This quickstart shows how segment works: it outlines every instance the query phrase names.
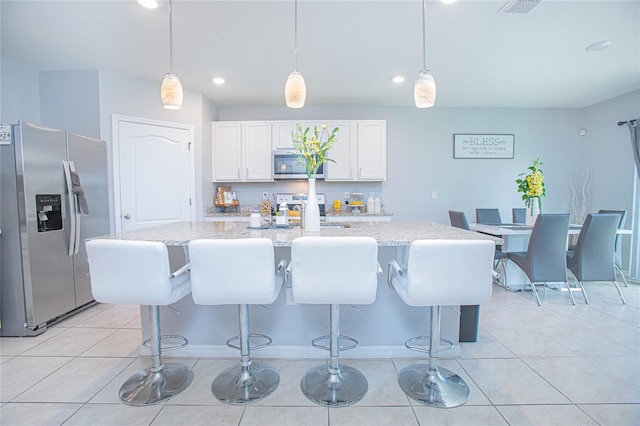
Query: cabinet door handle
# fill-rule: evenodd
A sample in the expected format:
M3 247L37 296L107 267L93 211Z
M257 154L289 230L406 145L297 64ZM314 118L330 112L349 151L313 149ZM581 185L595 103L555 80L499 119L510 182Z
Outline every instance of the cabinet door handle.
M240 170L241 169L237 168L237 177L239 178L241 177Z
M352 168L350 168L349 175L349 177L352 177L353 173L352 175Z
M126 219L130 219L131 217L131 215L127 213L126 215L125 213L123 217Z
M246 168L246 173L245 177L247 177L248 179L249 175L249 170L250 169Z
M362 177L362 166L360 166L359 169L359 175L357 176Z

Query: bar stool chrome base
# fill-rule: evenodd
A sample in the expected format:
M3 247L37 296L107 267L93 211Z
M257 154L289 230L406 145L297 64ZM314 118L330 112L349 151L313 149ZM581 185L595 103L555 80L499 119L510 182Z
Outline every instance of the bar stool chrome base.
M265 363L253 362L248 367L244 367L240 364L233 365L225 370L216 377L213 382L211 388L213 395L222 402L235 405L242 405L252 403L260 400L271 394L278 386L280 381L280 377L277 371L271 366Z
M128 379L120 388L119 395L122 402L128 405L137 406L147 406L163 402L178 394L187 388L192 381L194 376L191 368L183 364L177 363L165 363L160 371L153 372L152 366L137 373Z
M368 390L368 382L364 375L357 369L349 366L341 365L337 374L332 374L328 365L319 365L307 371L301 380L300 387L305 396L314 403L324 406L335 407L341 407L353 405L363 399Z
M441 408L452 408L462 405L467 402L470 396L470 391L468 386L463 379L451 371L440 367L430 375L428 364L417 364L406 367L400 371L398 378L399 385L407 395L417 401L429 406Z

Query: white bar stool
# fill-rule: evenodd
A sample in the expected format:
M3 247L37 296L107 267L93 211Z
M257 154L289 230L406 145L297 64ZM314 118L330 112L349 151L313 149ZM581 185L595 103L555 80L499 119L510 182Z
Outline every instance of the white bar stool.
M441 307L449 305L477 305L488 301L491 295L494 242L487 240L417 240L410 245L406 269L402 268L396 260L389 261L388 283L408 306L431 306L431 327L429 357L429 364L417 364L406 367L399 373L398 382L405 393L410 397L429 406L444 408L456 407L465 403L470 395L469 387L463 379L454 373L438 366L440 334ZM410 339L404 344L411 349L410 342L415 339Z
M223 240L208 239L194 240L189 243L189 254L191 266L192 295L196 304L207 305L238 304L240 335L229 339L226 345L240 350L241 356L240 363L227 368L214 379L211 389L214 396L224 403L239 405L256 402L271 394L279 385L280 377L277 371L266 363L252 362L250 356L251 349L258 349L271 343L271 339L266 335L249 333L249 304L271 304L276 300L285 281L286 262L282 259L275 268L273 244L271 240L262 238ZM262 339L262 344L250 346L251 337ZM232 343L239 340L239 344Z
M163 243L154 242L96 239L88 241L86 245L89 265L92 291L95 300L103 303L148 305L151 317L151 337L142 344L150 346L153 363L152 367L144 369L128 379L121 387L119 393L120 398L126 405L145 406L160 403L178 394L189 386L193 379L193 371L186 365L179 363L161 363L161 338L181 339L183 343L168 349L173 349L185 346L188 342L183 336L161 336L160 331L159 306L171 305L189 294L191 290L187 264L174 273L170 272L168 249Z
M330 351L329 365L321 364L307 371L301 380L300 387L307 398L320 405L333 407L348 406L356 403L362 399L368 390L368 381L359 370L349 366L339 364L339 351L356 347L358 342L352 338L339 335L339 304L370 304L375 302L378 276L383 273L377 261L378 249L376 240L369 237L300 237L292 242L290 269L294 299L299 304L330 304L330 335L317 338L311 343L315 346ZM350 345L340 348L340 339L351 341ZM329 338L329 347L319 344L318 341Z

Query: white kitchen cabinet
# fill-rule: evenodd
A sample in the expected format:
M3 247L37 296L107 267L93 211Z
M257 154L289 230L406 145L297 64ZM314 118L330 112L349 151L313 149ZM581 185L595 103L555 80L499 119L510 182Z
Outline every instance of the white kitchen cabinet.
M272 128L270 122L213 122L212 127L212 148L213 182L236 182L251 181L260 182L273 181L271 166L271 149Z
M361 121L327 123L331 129L337 126L341 129L338 134L338 141L329 153L329 157L336 161L336 163L328 163L325 179L327 181L386 181L386 122L382 120L363 120Z
M272 147L274 150L281 149L286 149L293 150L294 146L291 134L297 132L297 124L299 123L303 131L308 127L310 128L309 132L311 133L316 126L321 126L324 122L319 121L315 122L300 122L287 120L289 121L276 121L272 122Z
M331 131L336 127L340 128L337 134L337 141L328 153L328 157L336 162L325 162L325 181L350 181L356 179L357 165L357 125L356 121L346 122L339 121L327 122L327 130Z

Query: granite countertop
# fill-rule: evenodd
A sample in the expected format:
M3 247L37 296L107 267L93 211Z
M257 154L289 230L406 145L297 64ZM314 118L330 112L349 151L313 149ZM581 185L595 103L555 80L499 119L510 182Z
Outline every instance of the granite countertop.
M393 216L393 213L382 212L378 213L369 213L363 212L359 213L355 213L343 211L337 213L332 211L327 211L325 216L335 216L339 217L343 216L356 217L379 216L378 217L382 216L386 216L388 217Z
M379 213L359 213L343 212L337 213L331 212L327 212L326 215L328 217L363 217L372 216L381 217L383 216L390 217L394 214L385 212ZM204 217L249 217L252 212L244 211L238 212L209 212L204 215Z
M424 239L448 239L491 240L498 244L504 244L503 239L479 233L465 230L438 223L425 221L419 222L377 222L361 221L347 224L343 227L332 225L322 229L319 233L310 233L298 227L265 229L248 229L247 222L178 222L116 234L109 235L101 238L106 238L130 240L158 241L175 246L186 245L189 241L197 239L220 239L265 238L270 239L276 247L289 247L293 240L301 236L367 236L375 238L380 246L408 246L413 240Z

